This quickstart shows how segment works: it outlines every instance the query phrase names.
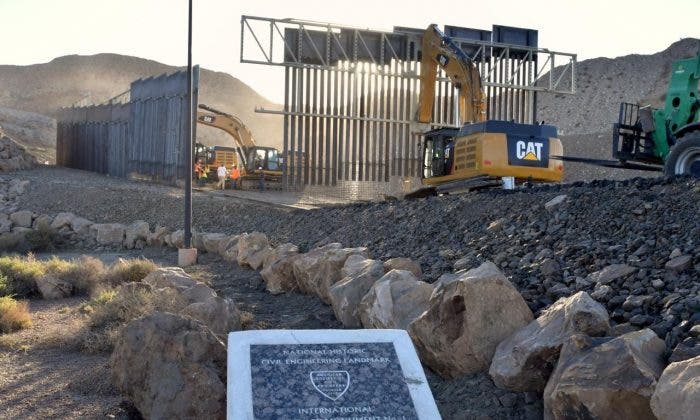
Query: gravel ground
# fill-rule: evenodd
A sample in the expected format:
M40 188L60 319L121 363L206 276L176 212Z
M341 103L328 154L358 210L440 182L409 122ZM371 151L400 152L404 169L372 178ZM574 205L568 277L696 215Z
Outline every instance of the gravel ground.
M72 312L84 301L81 297L55 301L34 300L30 307L34 322L33 328L5 336L0 345L0 399L8 404L0 405L0 418L101 418L111 416L121 419L139 419L132 406L121 398L109 383L108 354L89 355L64 347L66 335L77 332L81 325ZM219 257L203 254L196 266L186 268L190 275L211 285L220 295L233 298L241 310L252 314L252 329L342 329L342 325L335 319L332 309L314 296L291 293L273 296L266 292L259 273L222 261ZM426 374L443 419L506 418L511 419L542 418L542 402L538 395L506 392L497 388L485 373L452 380L445 380L426 369ZM142 256L135 251L90 254L108 264L119 258L147 257L163 265L175 264L176 253L172 251L147 249ZM82 254L74 252L61 252L55 255L65 259L77 257ZM39 258L50 256L41 254Z
M409 257L420 262L424 272L423 281L432 282L457 265L472 267L487 259L498 264L521 293L535 314L559 298L583 290L597 294L596 299L606 306L618 329L650 327L666 342L668 358L678 349L691 353L700 351L700 343L688 335L690 328L700 322L700 182L688 179L637 178L623 181L593 181L512 191L490 190L461 195L416 200L358 204L312 210L290 210L232 198L212 197L205 193L195 194L194 223L198 231L237 233L258 230L266 233L274 243L293 242L304 251L318 245L336 241L348 246L367 246L373 258ZM20 207L51 215L61 211L71 211L95 221L129 222L140 219L174 228L181 227L182 196L178 189L108 178L80 171L44 168L20 173L18 177L31 180L29 192L21 197ZM487 401L495 407L514 407L506 413L491 413L498 417L523 417L527 409L537 410L538 399L524 395L497 394L488 380L475 377L436 393L438 401L445 395L480 395L479 402ZM632 271L601 288L586 277L612 264L628 264ZM666 265L674 256L683 256L687 261L680 270ZM567 195L563 203L548 210L543 205L558 195ZM323 308L313 305L306 310L318 315ZM259 318L265 320L266 303ZM272 304L268 311L280 310ZM534 408L525 404L534 400Z

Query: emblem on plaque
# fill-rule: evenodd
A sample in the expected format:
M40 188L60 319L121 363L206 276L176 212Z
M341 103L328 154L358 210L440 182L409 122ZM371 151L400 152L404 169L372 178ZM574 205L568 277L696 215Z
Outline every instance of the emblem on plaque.
M326 397L334 401L338 400L348 389L350 384L350 374L346 371L313 371L309 373L310 379L313 386L317 391Z

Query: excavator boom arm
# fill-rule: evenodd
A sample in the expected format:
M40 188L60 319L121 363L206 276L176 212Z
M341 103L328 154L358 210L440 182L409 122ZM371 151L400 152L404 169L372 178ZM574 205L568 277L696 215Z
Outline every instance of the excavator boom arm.
M220 129L230 134L243 150L256 146L250 130L243 124L241 120L234 116L214 109L205 105L201 105L198 107L210 112L197 111L197 122L206 125Z
M428 27L423 35L421 69L421 88L416 119L422 123L430 123L435 99L435 83L437 79L438 67L443 70L459 92L459 104L460 124L485 121L486 115L481 79L478 69L470 58L447 36L434 24Z

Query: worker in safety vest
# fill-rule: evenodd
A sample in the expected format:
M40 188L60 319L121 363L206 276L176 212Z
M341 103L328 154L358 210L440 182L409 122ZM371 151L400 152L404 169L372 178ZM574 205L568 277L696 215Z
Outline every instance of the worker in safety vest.
M200 159L195 163L194 168L194 173L199 185L201 185L203 181L203 178L206 178L206 176L203 165L201 161L201 159Z
M233 166L230 172L230 176L232 181L232 187L234 190L238 188L238 180L239 182L241 176L240 171L237 167L237 165L233 165Z

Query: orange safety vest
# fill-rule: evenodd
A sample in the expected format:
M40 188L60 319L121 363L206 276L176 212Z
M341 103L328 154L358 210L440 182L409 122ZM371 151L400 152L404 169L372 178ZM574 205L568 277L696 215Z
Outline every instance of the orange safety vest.
M238 168L233 168L231 172L231 179L232 179L236 180L240 178L240 172Z

